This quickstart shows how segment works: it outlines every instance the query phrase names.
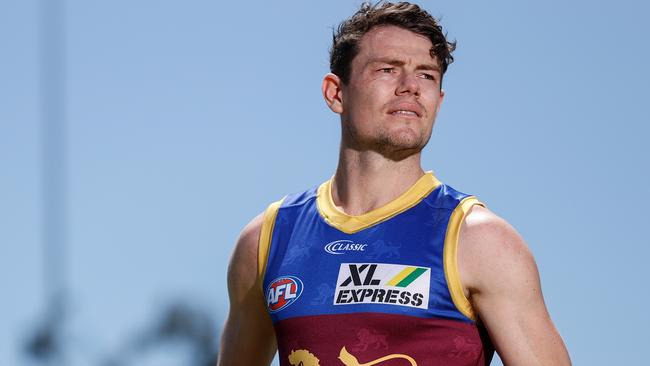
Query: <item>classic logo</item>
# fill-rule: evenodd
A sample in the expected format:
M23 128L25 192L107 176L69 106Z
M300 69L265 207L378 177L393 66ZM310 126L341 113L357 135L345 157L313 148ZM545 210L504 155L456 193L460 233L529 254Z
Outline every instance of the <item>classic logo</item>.
M383 304L404 306L427 309L430 284L430 268L413 266L377 263L341 263L334 298L334 305L365 304Z
M337 240L326 244L324 248L326 252L331 254L340 255L345 254L342 252L351 251L365 251L367 244L354 243L353 241L349 240Z
M277 312L289 306L297 300L302 293L304 287L302 281L298 278L294 276L283 276L275 279L268 285L266 293L267 305L268 308L271 313Z

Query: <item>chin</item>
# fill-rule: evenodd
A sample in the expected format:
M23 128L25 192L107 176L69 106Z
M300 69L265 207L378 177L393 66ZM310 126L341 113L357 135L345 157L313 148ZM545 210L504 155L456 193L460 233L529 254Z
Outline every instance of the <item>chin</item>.
M409 127L402 127L395 131L391 131L387 139L390 144L396 146L401 146L405 148L413 148L418 146L422 144L423 139L423 135L417 131Z
M378 144L379 148L383 155L393 158L393 160L399 160L420 152L426 143L423 139L421 135L413 134L403 134L392 135L380 140Z
M388 135L385 141L387 146L391 146L394 151L411 151L415 153L421 152L428 142L431 135L419 130L415 130L411 128L405 127L398 130Z

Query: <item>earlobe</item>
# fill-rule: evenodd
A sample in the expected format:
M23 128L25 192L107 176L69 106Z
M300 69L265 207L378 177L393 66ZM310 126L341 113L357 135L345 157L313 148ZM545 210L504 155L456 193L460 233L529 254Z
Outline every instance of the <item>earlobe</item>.
M441 89L440 92L440 96L436 110L436 115L439 113L441 106L444 100L445 94L445 93L444 89Z
M332 73L327 73L324 78L322 85L322 90L323 96L327 104L332 111L338 114L341 114L343 110L342 105L342 97L341 82L340 78L336 75Z

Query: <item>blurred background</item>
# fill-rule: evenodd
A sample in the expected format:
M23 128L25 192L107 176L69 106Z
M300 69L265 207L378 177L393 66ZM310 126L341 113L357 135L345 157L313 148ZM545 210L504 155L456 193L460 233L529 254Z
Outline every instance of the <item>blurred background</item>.
M200 0L160 1L0 0L0 365L105 366L150 365L212 365L217 358L219 337L228 309L225 275L230 253L241 228L269 203L289 194L318 184L333 175L338 151L338 118L327 109L320 95L320 80L327 71L332 28L356 10L360 1L251 1L243 3ZM434 170L438 178L460 190L476 194L522 233L537 258L547 305L576 365L647 365L650 240L646 234L648 197L650 49L649 6L643 1L548 1L541 2L499 1L420 1L458 42L456 61L445 76L446 99L423 159L425 168Z

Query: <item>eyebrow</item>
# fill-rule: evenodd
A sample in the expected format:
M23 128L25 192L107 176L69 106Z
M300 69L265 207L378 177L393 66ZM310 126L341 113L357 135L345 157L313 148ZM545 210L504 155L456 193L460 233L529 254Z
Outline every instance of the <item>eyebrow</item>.
M372 59L368 61L367 65L375 63L382 63L398 67L403 66L407 63L399 59L385 58L378 58L376 59ZM421 64L416 66L415 70L428 70L441 72L440 67L436 64L432 64L426 63L428 64Z

